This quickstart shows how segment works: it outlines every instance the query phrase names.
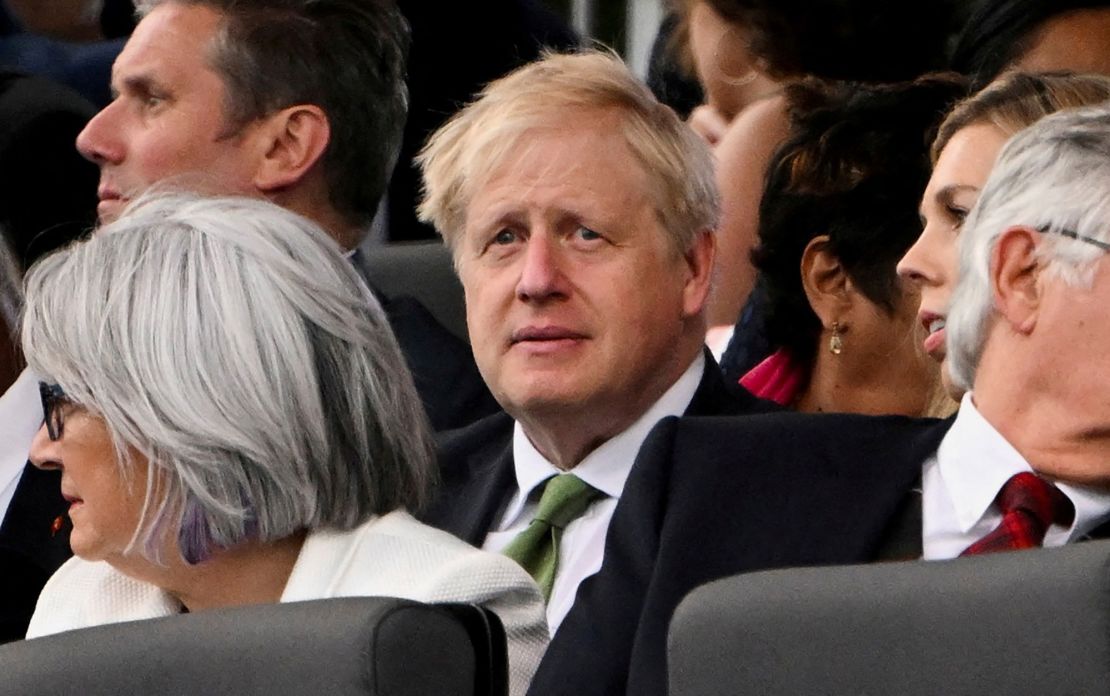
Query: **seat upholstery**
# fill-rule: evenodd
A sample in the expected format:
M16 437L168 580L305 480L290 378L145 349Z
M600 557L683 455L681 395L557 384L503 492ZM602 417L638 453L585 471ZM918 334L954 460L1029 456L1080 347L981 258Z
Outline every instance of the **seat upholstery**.
M496 615L472 605L430 605L390 598L341 598L282 604L261 605L93 627L0 646L0 692L31 696L145 694L171 695L212 694L275 696L307 694L393 696L478 696L507 694L505 636Z
M445 327L464 341L468 341L463 290L454 269L451 254L440 241L423 242L380 244L366 244L360 249L368 277L376 288L389 297L411 296L420 302Z
M1110 543L1105 541L936 562L915 562L767 571L731 577L705 585L684 598L670 626L668 654L670 695L677 696L812 694L1074 694L1105 693L1110 683Z

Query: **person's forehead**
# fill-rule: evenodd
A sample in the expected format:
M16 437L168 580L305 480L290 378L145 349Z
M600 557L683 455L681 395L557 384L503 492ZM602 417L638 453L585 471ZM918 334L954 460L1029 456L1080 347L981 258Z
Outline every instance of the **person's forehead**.
M647 168L639 155L631 146L624 130L620 115L599 109L583 110L567 111L560 119L549 118L510 134L500 152L487 159L484 166L472 180L473 191L478 191L495 182L504 183L526 178L558 178L581 182L582 186L596 186L600 177L613 187L634 188L645 191L652 185L657 176Z
M199 70L212 70L208 64L208 54L212 41L223 21L223 14L205 5L186 5L170 2L157 7L141 20L114 63L112 82L116 83L137 74L168 78L173 77L188 81Z

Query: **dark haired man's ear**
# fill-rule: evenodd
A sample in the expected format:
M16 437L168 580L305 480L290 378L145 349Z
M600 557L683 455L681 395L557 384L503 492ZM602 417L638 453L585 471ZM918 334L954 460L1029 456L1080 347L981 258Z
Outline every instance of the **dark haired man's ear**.
M993 299L1000 315L1015 333L1027 334L1035 328L1041 297L1041 289L1038 280L1040 266L1037 255L1038 232L1025 227L1012 227L1001 233L991 253L989 277Z
M821 235L812 239L804 250L800 265L802 285L808 301L824 327L830 327L835 322L842 322L852 305L851 290L851 283L839 259L831 252L828 235Z
M326 114L316 105L306 104L288 107L266 117L258 127L263 153L254 178L255 189L264 194L273 194L300 183L314 166L321 160L330 140L330 126Z

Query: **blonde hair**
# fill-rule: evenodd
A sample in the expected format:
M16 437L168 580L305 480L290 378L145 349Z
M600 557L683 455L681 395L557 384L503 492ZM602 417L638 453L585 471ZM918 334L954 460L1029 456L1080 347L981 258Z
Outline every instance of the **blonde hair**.
M620 135L641 165L654 190L650 192L663 227L670 233L676 250L688 251L699 231L716 229L720 214L711 153L701 139L668 107L660 103L615 54L594 50L571 54L549 54L489 84L474 101L433 134L416 159L424 175L423 199L417 211L421 220L433 224L456 253L470 201L476 191L530 131L559 128L568 111L615 111L621 121Z
M1007 136L1012 136L1050 114L1064 109L1093 105L1110 99L1110 77L1062 72L1031 73L1013 72L1004 75L953 107L940 126L931 150L934 165L942 150L956 133L964 128L979 124L993 125Z

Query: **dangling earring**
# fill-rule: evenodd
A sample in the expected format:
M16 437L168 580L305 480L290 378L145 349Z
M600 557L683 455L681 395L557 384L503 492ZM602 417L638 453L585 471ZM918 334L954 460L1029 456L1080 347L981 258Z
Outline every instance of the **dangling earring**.
M718 37L713 53L714 58L713 67L719 78L725 83L734 87L740 87L745 86L753 82L758 78L759 74L755 69L750 68L744 73L738 76L734 76L724 71L720 65L719 58L721 51L721 44L727 39L730 41L743 41L746 46L747 42L740 38L735 36L737 32L734 27L729 27L725 32Z
M835 355L841 355L843 348L843 344L841 334L841 326L838 321L834 321L831 329L832 334L829 340L828 351Z

